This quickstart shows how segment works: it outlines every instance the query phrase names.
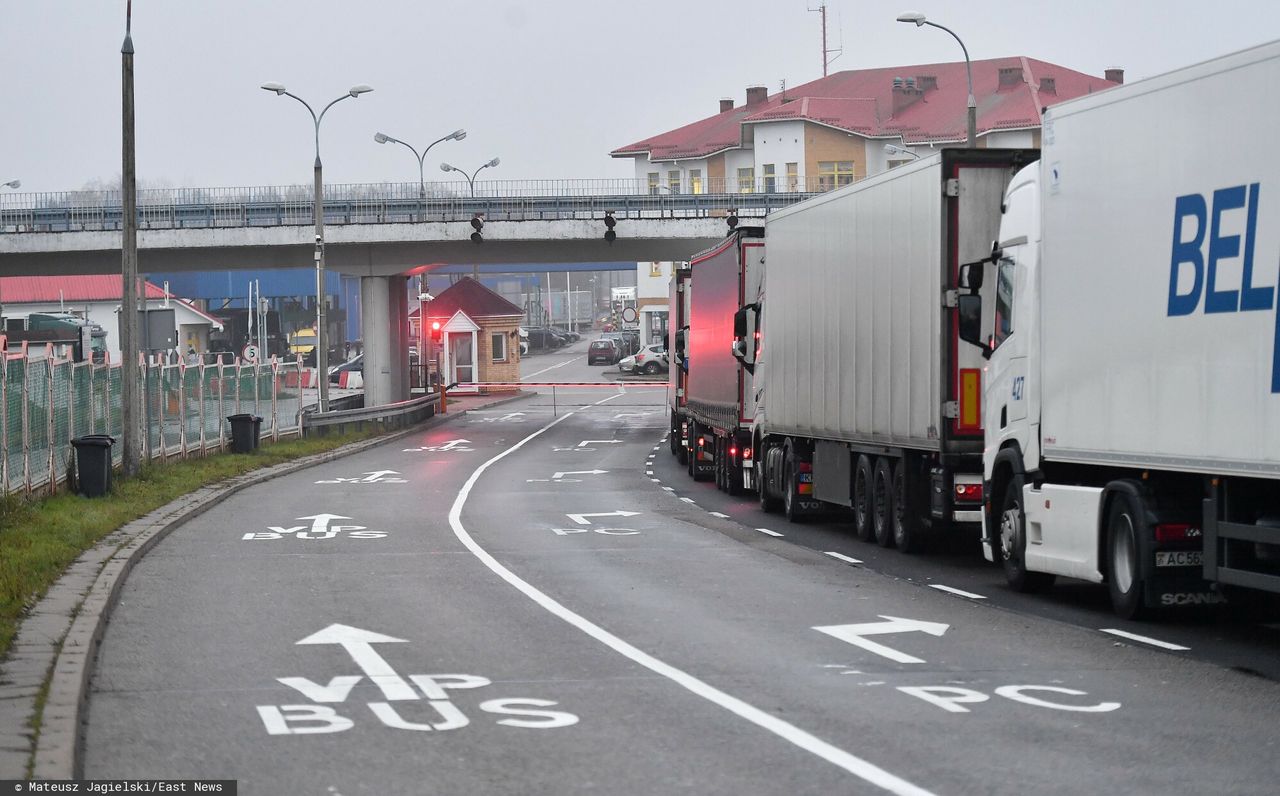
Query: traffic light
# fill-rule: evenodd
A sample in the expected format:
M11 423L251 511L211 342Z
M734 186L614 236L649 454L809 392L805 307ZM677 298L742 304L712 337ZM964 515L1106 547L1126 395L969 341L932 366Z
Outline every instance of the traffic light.
M431 322L430 333L430 339L434 344L439 345L442 341L442 326L439 320Z
M482 230L484 226L484 222L482 214L476 214L470 222L475 231L471 234L470 238L472 242L478 244L483 242Z
M613 211L606 211L604 219L606 230L604 238L607 243L611 244L615 241L617 236L614 228L617 222L613 215Z

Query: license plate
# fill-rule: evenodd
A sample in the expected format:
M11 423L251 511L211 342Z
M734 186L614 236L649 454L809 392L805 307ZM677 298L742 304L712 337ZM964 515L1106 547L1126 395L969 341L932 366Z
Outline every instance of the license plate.
M813 478L812 473L798 473L799 479L799 483L812 483Z
M1155 567L1179 567L1202 566L1202 551L1163 551L1156 552Z

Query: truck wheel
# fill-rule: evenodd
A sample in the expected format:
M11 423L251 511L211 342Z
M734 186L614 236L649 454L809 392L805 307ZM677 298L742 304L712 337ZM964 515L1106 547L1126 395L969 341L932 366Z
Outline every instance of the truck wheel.
M892 463L887 457L878 457L874 466L872 484L871 514L875 540L881 546L887 548L893 544L892 518L894 509L892 501Z
M741 464L735 465L731 457L726 455L725 464L725 489L728 494L732 496L739 496L744 492L744 488L742 470Z
M1026 535L1025 530L1025 515L1022 496L1023 480L1021 476L1014 476L1006 489L1002 506L1000 525L999 551L1008 584L1015 591L1029 593L1043 591L1053 584L1055 576L1049 574L1028 572L1025 566Z
M686 454L684 463L686 464L688 475L696 481L696 450L697 430L696 423L689 421L687 425L687 434L688 444L685 449Z
M1150 613L1144 599L1144 581L1142 576L1139 534L1146 529L1141 508L1130 494L1118 493L1112 501L1108 515L1106 551L1106 572L1109 592L1114 612L1122 618L1134 620L1143 618Z
M782 482L783 498L783 508L784 514L788 521L794 523L800 523L803 518L796 493L797 489L797 470L793 451L789 447L784 458L784 470Z
M863 541L873 541L875 537L872 516L872 496L873 468L871 459L864 454L858 457L855 469L853 483L853 500L854 530L857 537Z
M906 492L905 481L906 460L900 460L894 463L892 482L892 527L894 544L901 553L915 553L922 549L924 540L923 533L915 514L914 507Z
M781 501L770 495L766 475L767 466L763 458L756 458L756 479L758 491L759 505L762 512L769 513L775 513L781 509Z

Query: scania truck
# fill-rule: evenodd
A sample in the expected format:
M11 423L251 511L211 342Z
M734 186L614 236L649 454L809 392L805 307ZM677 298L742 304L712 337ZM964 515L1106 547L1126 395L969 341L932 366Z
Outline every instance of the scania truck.
M1058 575L1106 584L1116 613L1131 618L1164 607L1220 601L1234 586L1280 593L1280 273L1280 152L1266 143L1280 127L1280 109L1257 92L1280 84L1279 42L1053 106L1044 116L1042 158L1016 174L1003 199L1003 218L990 255L966 264L959 303L961 336L987 359L983 388L985 556L1003 565L1008 582L1018 590L1045 589Z
M759 293L764 263L763 229L758 226L738 226L722 243L691 258L684 286L687 314L682 335L677 335L675 357L679 365L673 382L679 385L683 405L679 421L688 473L696 480L714 479L717 487L734 495L754 488L750 435L755 403L751 373L741 365L734 352L734 318L744 303L754 302ZM682 278L678 271L673 282Z
M977 537L982 514L982 356L957 338L958 267L989 252L1000 221L1000 198L1016 170L1036 158L1035 150L946 150L771 214L766 221L767 262L760 299L744 306L735 322L736 350L746 369L754 373L755 415L749 431L760 504L767 510L782 509L791 520L838 507L851 507L856 535L907 552L920 549L931 534L968 532ZM695 301L703 290L695 267Z

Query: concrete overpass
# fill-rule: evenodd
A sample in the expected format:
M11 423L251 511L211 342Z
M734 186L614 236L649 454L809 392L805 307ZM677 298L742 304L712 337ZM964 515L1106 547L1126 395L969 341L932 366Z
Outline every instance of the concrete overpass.
M689 194L652 193L635 179L477 184L478 197L434 185L431 193L419 196L419 185L325 186L325 262L329 269L361 278L361 336L364 341L366 401L375 405L408 398L407 278L442 264L621 262L682 260L724 238L735 218L746 222L813 195L802 193L745 193ZM139 272L275 269L314 264L314 205L308 188L198 189L139 191ZM122 217L119 192L80 192L63 194L7 194L0 196L0 275L119 273ZM616 220L614 241L606 240L606 216ZM482 221L481 242L471 240L476 219Z

